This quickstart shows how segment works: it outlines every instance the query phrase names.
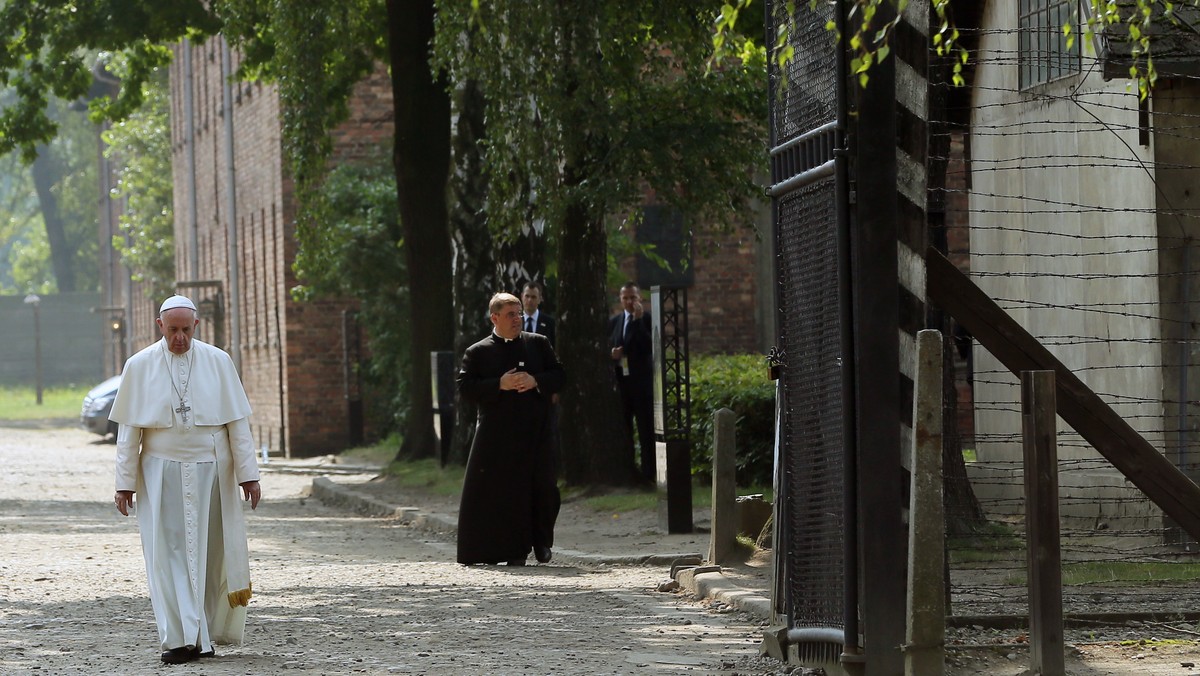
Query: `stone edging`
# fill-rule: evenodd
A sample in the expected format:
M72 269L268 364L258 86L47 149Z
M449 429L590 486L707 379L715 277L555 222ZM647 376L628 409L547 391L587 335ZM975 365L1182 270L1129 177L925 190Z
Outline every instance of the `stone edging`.
M719 566L675 566L680 560L701 560L703 555L696 553L625 555L603 555L555 549L555 559L588 565L621 565L674 566L673 576L678 584L698 599L710 598L727 604L763 620L769 620L771 615L770 599L735 585L722 574ZM334 482L327 477L314 477L312 484L312 496L328 505L345 508L355 513L371 517L394 518L421 530L440 533L456 533L457 521L451 517L423 512L418 507L393 505Z

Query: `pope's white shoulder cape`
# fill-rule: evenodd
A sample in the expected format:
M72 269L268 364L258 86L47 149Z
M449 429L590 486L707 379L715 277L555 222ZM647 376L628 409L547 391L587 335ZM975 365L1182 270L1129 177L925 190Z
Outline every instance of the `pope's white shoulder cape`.
M161 339L128 358L109 418L117 423L146 428L169 428L173 422L172 409L178 404L169 369L165 339ZM191 349L192 367L188 398L197 425L206 426L222 425L250 416L251 409L232 359L222 350L193 338Z

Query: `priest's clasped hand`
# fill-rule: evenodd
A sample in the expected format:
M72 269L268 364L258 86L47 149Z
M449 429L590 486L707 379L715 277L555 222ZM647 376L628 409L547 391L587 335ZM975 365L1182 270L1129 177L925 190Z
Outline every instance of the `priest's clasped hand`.
M526 372L514 369L510 369L500 377L500 390L512 390L521 393L537 388L537 381L532 375Z

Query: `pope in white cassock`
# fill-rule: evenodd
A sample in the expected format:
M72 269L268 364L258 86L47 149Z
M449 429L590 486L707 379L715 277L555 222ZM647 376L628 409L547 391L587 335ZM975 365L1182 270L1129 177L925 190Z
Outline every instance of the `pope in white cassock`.
M180 663L214 655L214 643L241 644L245 630L246 608L251 594L247 542L239 488L254 509L260 498L259 476L248 419L250 406L231 358L224 351L193 338L199 319L194 303L184 296L174 296L163 302L156 322L164 338L129 358L109 419L118 423L115 506L126 516L137 493L136 510L148 577L149 591L162 646L162 662Z

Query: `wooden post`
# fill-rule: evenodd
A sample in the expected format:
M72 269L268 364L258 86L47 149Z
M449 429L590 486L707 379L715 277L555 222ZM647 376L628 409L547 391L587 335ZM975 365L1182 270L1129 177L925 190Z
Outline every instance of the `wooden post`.
M738 518L736 500L736 414L728 408L722 408L713 414L712 495L712 522L708 560L718 564L726 562L735 549L738 530Z
M1021 377L1025 502L1030 620L1031 670L1043 676L1061 676L1065 675L1057 465L1055 375L1053 371L1022 371Z
M858 644L858 635L863 636L860 656L853 645L846 647L846 672L872 676L894 676L903 672L904 658L900 648L905 639L906 575L896 561L907 545L901 515L907 502L903 496L901 424L904 414L900 383L900 280L897 245L903 239L898 222L901 214L897 152L898 124L897 105L897 58L888 58L871 65L869 87L852 86L850 107L857 113L847 133L857 200L850 207L850 232L854 379L855 468L856 530L846 530L845 538L855 539L858 548L854 559L847 558L848 571L845 586L858 588L857 604L845 603L845 612L856 617L843 625L858 633L847 641ZM874 34L897 17L897 2L879 2L870 33ZM850 11L856 4L841 0L838 11Z
M907 625L905 653L905 676L941 676L944 671L945 600L944 591L945 556L942 463L942 334L936 330L923 330L917 333L917 357L913 420L912 466L910 500Z

